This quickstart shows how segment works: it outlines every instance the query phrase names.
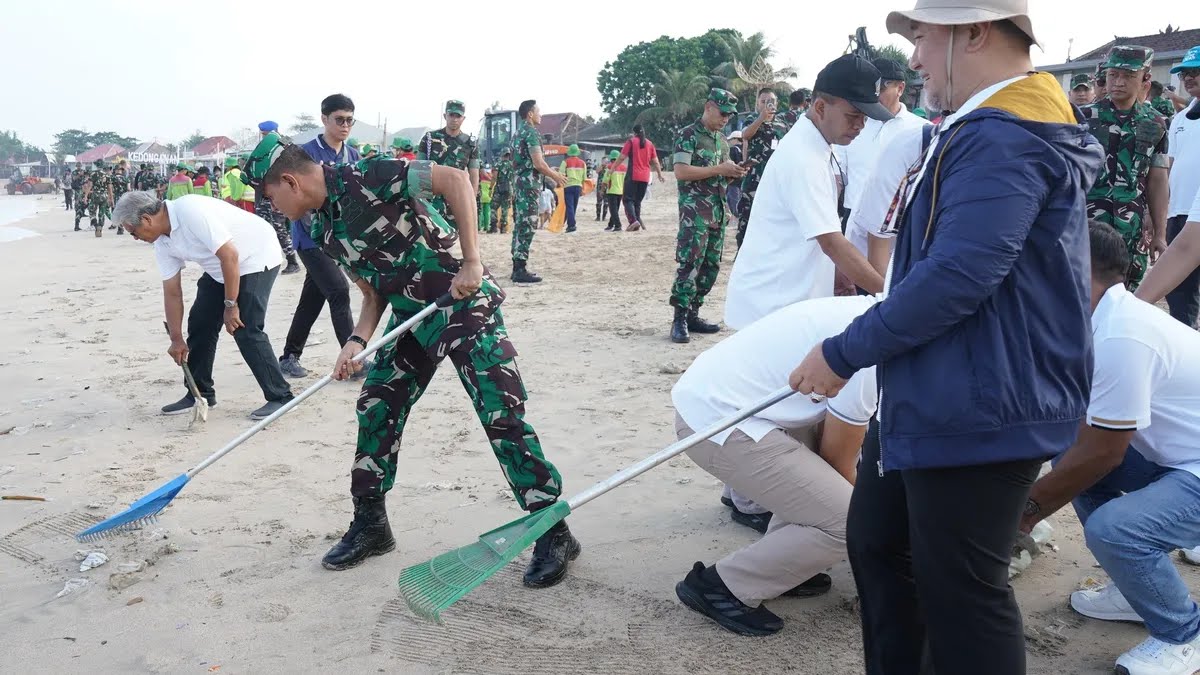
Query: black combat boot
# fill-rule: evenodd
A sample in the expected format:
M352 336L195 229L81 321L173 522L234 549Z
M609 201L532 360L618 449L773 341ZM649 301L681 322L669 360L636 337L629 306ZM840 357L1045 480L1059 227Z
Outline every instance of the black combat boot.
M675 307L674 316L671 333L671 340L676 343L688 343L690 340L688 329L688 324L687 309L680 307Z
M384 496L354 498L354 518L347 532L340 541L329 550L321 561L324 568L331 570L345 570L359 565L368 557L387 553L395 549L395 542L388 522Z
M74 227L74 231L82 231L82 229L79 224L81 219L77 218L75 220Z
M300 267L295 253L290 253L286 258L287 263L284 269L279 274L293 274L300 271Z
M532 559L524 574L523 584L530 587L541 588L555 585L565 577L569 561L576 559L581 551L581 545L573 536L565 522L559 522L536 541Z
M525 261L514 261L514 265L511 280L518 283L537 283L543 280L541 277L527 270Z
M720 328L717 324L707 322L698 316L698 309L693 309L688 312L687 319L687 327L690 332L702 334L710 334L719 332Z

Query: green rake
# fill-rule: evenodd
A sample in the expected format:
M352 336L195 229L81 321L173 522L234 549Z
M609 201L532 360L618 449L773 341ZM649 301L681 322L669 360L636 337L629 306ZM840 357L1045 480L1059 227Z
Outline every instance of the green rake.
M626 468L565 501L560 501L481 535L476 542L401 571L398 583L400 593L414 614L442 624L441 613L495 574L559 522L583 505L723 431L796 393L789 387L784 387L757 402Z
M135 530L156 522L158 516L194 476L217 461L267 426L290 411L332 381L332 374L327 374L272 414L261 420L187 472L178 476L132 504L125 510L77 534L78 541L95 541L117 532ZM438 309L451 306L457 301L447 293L367 347L353 359L360 364L381 348L410 330ZM203 402L203 398L197 396L197 403ZM189 384L193 384L189 373Z

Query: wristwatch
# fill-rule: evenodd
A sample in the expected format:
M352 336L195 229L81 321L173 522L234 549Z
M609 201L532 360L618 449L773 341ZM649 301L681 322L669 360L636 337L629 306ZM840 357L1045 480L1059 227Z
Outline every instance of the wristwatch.
M228 309L237 307L237 300L224 299L224 306Z
M1033 499L1029 498L1024 508L1023 515L1027 517L1031 517L1039 515L1041 512L1041 507L1039 503Z

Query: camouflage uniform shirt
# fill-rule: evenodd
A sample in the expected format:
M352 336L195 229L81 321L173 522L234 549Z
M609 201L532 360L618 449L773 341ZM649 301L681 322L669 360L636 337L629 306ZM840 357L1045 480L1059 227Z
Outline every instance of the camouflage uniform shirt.
M312 215L311 236L328 256L364 280L388 300L395 315L411 315L449 291L452 279L461 266L461 251L457 230L432 206L431 163L378 157L350 164L323 167L328 194L326 203ZM437 341L435 356L444 356L463 339L474 335L485 326L506 295L485 268L481 289L468 301L456 303L444 338Z
M436 164L465 170L472 169L478 169L480 165L477 144L468 134L461 132L453 137L443 129L427 132L418 145L418 159L431 161Z
M804 111L799 109L790 109L776 116L776 120L781 123L786 127L784 133L792 128L799 120L804 113Z
M721 175L698 181L677 180L680 226L689 224L717 227L724 225L724 196L727 180ZM730 147L720 131L708 131L699 120L680 131L675 139L673 158L674 164L685 164L697 167L707 167L716 166L728 160L730 155Z
M781 115L776 117L769 123L764 123L753 137L747 141L745 162L749 165L748 170L742 180L743 200L747 195L752 199L757 187L760 182L767 163L778 143L791 128L791 124L787 123Z
M512 163L514 176L518 182L522 181L531 182L536 185L538 181L538 171L534 165L532 157L532 151L541 149L541 140L536 129L528 121L523 121L520 126L514 139L514 153Z
M514 166L512 160L499 159L495 169L495 177L494 194L510 193L512 189L514 177Z
M1163 117L1147 105L1136 105L1129 111L1118 111L1109 98L1081 108L1085 122L1106 151L1106 162L1087 197L1089 217L1111 225L1124 236L1134 258L1129 280L1136 286L1146 269L1145 257L1148 253L1153 235L1151 228L1142 228L1147 215L1146 189L1150 168L1169 168L1166 139L1167 126Z
M103 170L97 169L91 173L91 201L95 203L103 203L107 204L109 187L111 186L111 178L107 172Z
M111 179L113 194L114 203L119 200L122 195L129 191L130 187L129 181L125 175L119 174L112 174Z

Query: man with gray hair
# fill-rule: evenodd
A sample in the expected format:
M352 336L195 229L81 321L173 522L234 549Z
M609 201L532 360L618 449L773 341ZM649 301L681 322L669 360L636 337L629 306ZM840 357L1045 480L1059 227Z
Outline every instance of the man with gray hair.
M127 230L135 239L153 244L163 283L165 312L171 343L168 353L178 365L189 364L198 390L211 407L216 405L212 369L221 326L233 336L242 355L262 389L267 404L251 413L251 419L264 419L292 399L292 392L284 379L264 327L269 296L284 257L271 224L256 215L225 202L196 195L185 195L173 201L162 201L151 191L134 191L122 196L112 214L113 222ZM182 327L184 307L181 271L187 262L197 263L203 270L188 318L188 336L185 342ZM183 414L196 404L189 390L181 400L162 407L163 415Z

